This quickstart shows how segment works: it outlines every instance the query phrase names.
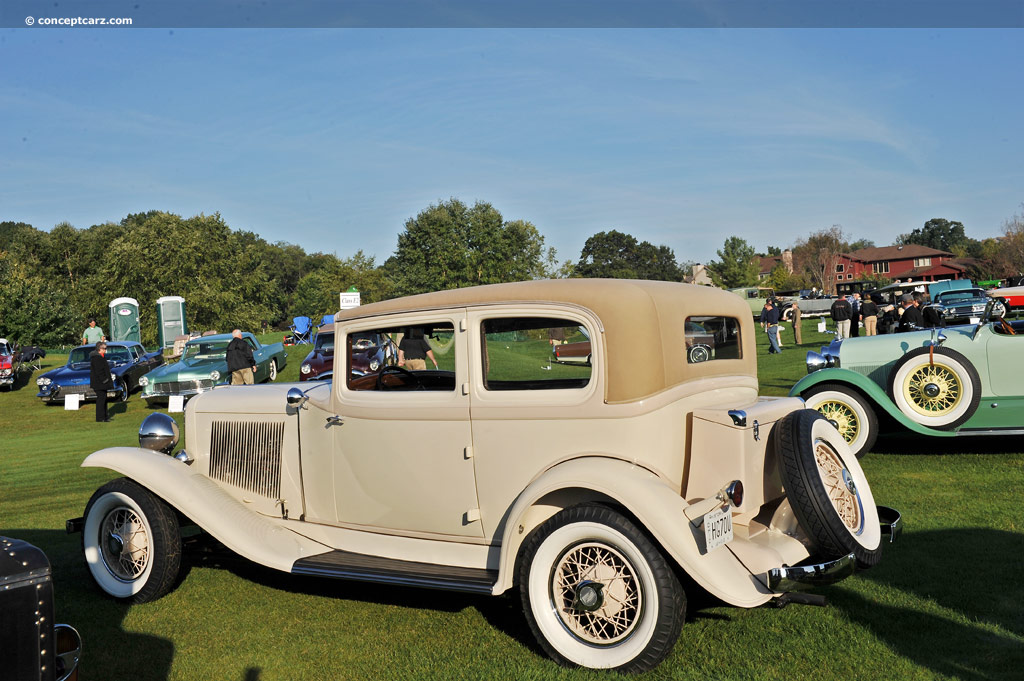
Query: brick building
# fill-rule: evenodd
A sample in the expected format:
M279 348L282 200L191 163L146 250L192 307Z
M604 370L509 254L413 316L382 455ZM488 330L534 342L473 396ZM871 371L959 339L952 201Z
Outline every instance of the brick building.
M852 281L875 275L881 275L893 280L909 280L938 281L962 277L965 267L956 261L956 256L952 253L914 244L909 245L863 248L850 253L842 254L838 257L835 267L835 282Z

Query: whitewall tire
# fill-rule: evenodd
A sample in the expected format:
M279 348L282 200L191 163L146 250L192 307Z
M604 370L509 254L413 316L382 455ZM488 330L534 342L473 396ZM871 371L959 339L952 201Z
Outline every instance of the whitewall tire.
M528 623L544 650L560 664L634 672L654 668L672 651L685 617L685 595L672 568L656 546L629 520L607 506L581 505L561 511L536 530L522 547L518 572L524 610Z
M111 481L95 492L86 507L82 539L83 550L88 568L98 586L110 596L136 603L154 600L171 591L180 572L181 550L180 533L176 515L163 501L141 486L125 477Z
M976 411L981 397L981 381L976 369L962 354L946 348L936 347L931 354L928 347L920 347L906 354L894 367L889 382L889 393L898 409L911 420L923 426L944 429L952 429L966 422Z
M803 394L806 407L819 412L836 428L858 459L867 453L875 443L878 433L878 419L872 407L861 395L851 388L835 383L826 383L818 385Z

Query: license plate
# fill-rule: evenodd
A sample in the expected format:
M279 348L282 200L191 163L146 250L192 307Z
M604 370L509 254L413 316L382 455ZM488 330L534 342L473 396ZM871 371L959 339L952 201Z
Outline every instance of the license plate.
M709 552L733 539L733 531L731 511L727 506L725 509L718 507L704 515L704 524L707 551Z
M978 324L980 321L980 317L970 317L969 322L971 324Z

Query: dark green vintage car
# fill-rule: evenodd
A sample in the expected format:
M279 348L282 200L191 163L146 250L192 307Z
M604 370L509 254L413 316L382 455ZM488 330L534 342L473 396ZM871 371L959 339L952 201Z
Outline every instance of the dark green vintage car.
M226 350L232 334L219 334L193 339L186 344L180 361L163 366L142 377L139 382L143 389L142 397L146 400L165 399L173 395L192 396L209 390L216 386L230 383L231 373L227 367ZM251 345L257 366L254 382L275 381L279 370L286 366L287 356L281 342L263 346L252 333L244 332L241 337Z

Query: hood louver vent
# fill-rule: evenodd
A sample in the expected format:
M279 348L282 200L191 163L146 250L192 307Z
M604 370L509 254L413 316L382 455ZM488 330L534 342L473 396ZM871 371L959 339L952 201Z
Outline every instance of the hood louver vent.
M284 431L284 423L215 421L212 425L210 453L210 478L247 490L270 499L280 499L281 463L281 453Z

